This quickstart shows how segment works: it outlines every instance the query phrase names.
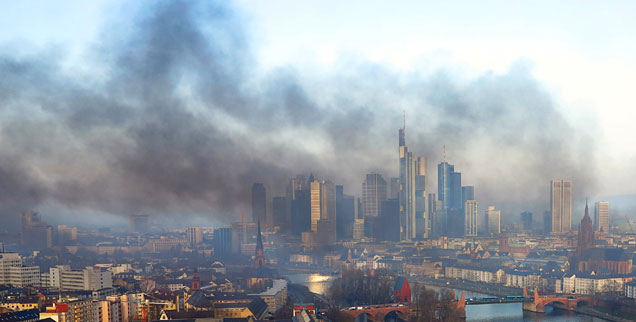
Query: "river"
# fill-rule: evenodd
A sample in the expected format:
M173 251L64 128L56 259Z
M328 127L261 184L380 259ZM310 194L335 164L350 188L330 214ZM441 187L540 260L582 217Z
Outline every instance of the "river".
M606 320L604 320L573 312L555 309L548 307L546 313L537 313L522 311L522 303L512 303L508 304L495 304L473 305L467 305L466 308L467 321L474 322L500 321L513 322L601 322ZM304 285L308 287L311 292L325 295L326 292L336 276L330 275L303 273L286 274L291 283ZM466 291L466 298L475 297L485 297L489 295L475 292ZM457 289L455 294L459 297L462 291ZM441 290L436 286L426 286L436 290Z

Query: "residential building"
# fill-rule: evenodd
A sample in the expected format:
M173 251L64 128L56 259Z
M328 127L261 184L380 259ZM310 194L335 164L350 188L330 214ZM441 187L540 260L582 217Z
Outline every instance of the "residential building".
M56 265L55 267L51 267L49 271L49 283L50 287L54 287L59 289L62 291L85 290L98 290L113 287L112 272L104 268L89 266L82 270L73 270L67 265Z
M573 192L572 181L568 180L552 180L551 183L550 199L552 222L552 233L566 233L571 230L572 218L572 202Z
M0 252L0 285L5 284L17 287L36 286L41 286L40 275L40 268L37 266L27 266L23 265L22 258L16 253L4 252Z
M273 314L283 307L286 303L287 297L287 281L283 279L277 279L272 281L272 286L265 291L257 294L252 294L253 296L257 296L264 300L267 305L267 312Z

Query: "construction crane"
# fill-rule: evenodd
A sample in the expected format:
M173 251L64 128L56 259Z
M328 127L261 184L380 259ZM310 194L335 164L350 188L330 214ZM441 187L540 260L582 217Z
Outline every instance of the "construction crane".
M625 216L625 218L629 226L632 233L632 235L636 235L635 231L634 230L633 226L629 220L627 216Z

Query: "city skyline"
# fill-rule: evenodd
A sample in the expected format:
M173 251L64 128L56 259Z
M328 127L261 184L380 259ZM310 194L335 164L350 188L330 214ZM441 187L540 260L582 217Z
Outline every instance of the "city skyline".
M589 112L572 109L571 97L565 103L554 86L566 88L569 83L544 80L542 60L518 56L504 64L463 73L460 62L398 68L363 56L350 58L321 74L291 63L282 67L263 58L259 38L273 36L271 29L254 29L269 10L245 3L198 5L179 2L129 5L103 2L89 9L97 17L85 33L68 44L61 33L48 37L49 47L40 37L19 29L10 35L0 33L2 48L3 93L10 93L11 101L3 101L1 169L5 184L0 205L0 216L17 224L16 215L30 208L63 221L72 218L89 225L97 217L124 222L129 214L149 214L174 222L204 220L230 223L242 212L250 215L249 189L254 182L264 182L270 196L284 196L285 185L277 184L298 173L316 173L346 187L350 195L361 196L360 181L365 173L378 172L387 178L399 177L395 164L394 131L406 110L409 147L434 165L442 159L443 145L448 148L448 159L462 169L466 181L477 187L475 199L484 205L492 204L513 217L525 210L538 214L546 210L545 183L553 178L570 178L578 188L573 192L574 210L581 208L584 196L602 200L606 195L633 194L636 187L621 182L596 163L604 138L589 121ZM27 1L15 16L43 15ZM129 17L126 23L116 24L122 17ZM171 24L185 27L178 30L170 29ZM574 222L581 212L574 211Z

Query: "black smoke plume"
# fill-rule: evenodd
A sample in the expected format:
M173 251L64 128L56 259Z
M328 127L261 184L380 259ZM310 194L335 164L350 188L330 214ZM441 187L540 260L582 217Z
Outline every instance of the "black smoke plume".
M15 53L6 48L0 54L0 215L9 223L21 210L33 208L54 215L74 214L78 222L102 222L102 214L123 215L146 213L164 218L205 217L224 222L236 220L239 210L248 213L251 183L265 181L270 196L283 193L288 176L312 172L346 186L346 191L358 194L364 173L378 170L386 177L397 176L397 131L402 123L402 111L407 113L407 142L413 151L428 158L429 190L435 192L436 164L442 159L442 145L448 146L448 161L464 174L464 183L475 185L480 205L495 204L515 212L527 207L546 210L550 178L573 179L577 196L593 193L595 187L594 128L576 127L566 121L555 102L523 62L502 74L489 73L465 82L442 70L432 76L398 72L384 66L365 62L342 62L341 68L327 76L303 76L291 65L259 74L243 19L234 7L219 3L197 4L187 1L165 1L143 5L133 21L121 27L106 26L95 46L86 53L86 66L78 69L58 47L34 53Z

